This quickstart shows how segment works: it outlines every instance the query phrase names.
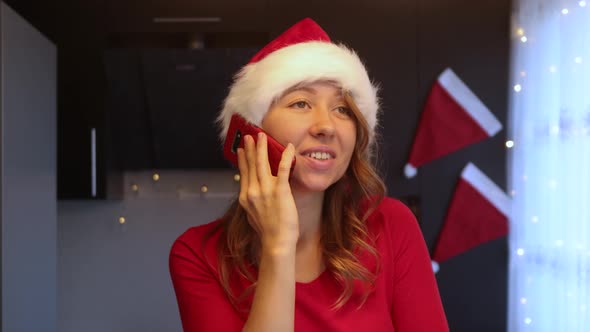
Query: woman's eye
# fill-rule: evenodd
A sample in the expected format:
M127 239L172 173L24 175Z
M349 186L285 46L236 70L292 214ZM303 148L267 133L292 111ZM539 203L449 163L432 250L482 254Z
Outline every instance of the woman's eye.
M347 107L342 106L337 108L336 107L336 111L341 114L343 115L350 116L352 115L352 113L351 109Z
M308 103L304 101L300 101L293 103L291 106L295 108L300 108L302 109L308 107Z

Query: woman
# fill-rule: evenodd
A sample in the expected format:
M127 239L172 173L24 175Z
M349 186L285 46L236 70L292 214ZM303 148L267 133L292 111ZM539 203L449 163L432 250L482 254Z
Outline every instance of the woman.
M378 109L377 90L369 80L366 70L354 52L332 43L326 33L312 20L305 19L292 27L260 51L237 75L220 115L221 139L225 138L230 117L236 112L265 131L256 140L246 135L244 149L237 150L241 180L239 197L222 218L209 224L189 229L176 240L170 253L170 268L185 332L210 331L449 331L423 237L412 213L399 201L384 197L385 188L371 163ZM267 153L267 134L286 146L276 177L271 175ZM294 157L297 163L290 174L290 167Z

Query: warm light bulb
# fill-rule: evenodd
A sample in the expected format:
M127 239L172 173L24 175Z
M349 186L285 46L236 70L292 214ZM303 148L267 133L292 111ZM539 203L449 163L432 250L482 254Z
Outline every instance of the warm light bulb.
M202 187L201 185L201 192L203 193L207 193L208 191L208 187L207 185L203 185Z
M522 28L518 28L517 30L517 34L520 36L523 36L524 34L524 30Z
M160 177L158 173L154 173L152 178L153 178L154 181L159 181Z
M133 184L131 187L132 191L137 192L139 190L139 186L137 184Z
M239 182L241 178L240 174L235 174L233 178L235 182Z
M125 224L126 220L124 217L119 217L119 223L121 224Z
M528 39L526 36L522 36L520 39L522 43L526 43Z
M520 84L516 84L514 87L514 91L519 92L522 90L522 86Z
M509 140L505 142L505 146L508 148L510 148L514 147L514 142L511 140Z

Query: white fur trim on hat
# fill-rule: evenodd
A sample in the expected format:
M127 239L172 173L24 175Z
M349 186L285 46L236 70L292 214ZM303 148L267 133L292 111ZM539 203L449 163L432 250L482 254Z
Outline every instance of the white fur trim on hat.
M310 83L320 80L333 80L339 83L344 90L350 92L353 99L364 116L369 126L371 139L378 121L378 113L379 107L377 94L378 88L372 84L364 66L355 52L342 45L325 42L312 41L292 45L276 50L257 62L248 64L237 74L217 120L221 127L220 138L224 140L228 130L231 117L234 113L238 113L251 123L260 126L273 101L289 88L301 83Z

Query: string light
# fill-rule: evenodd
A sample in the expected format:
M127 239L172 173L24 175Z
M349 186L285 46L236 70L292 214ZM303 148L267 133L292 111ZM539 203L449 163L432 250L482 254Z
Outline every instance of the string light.
M575 57L574 62L579 64L582 63L582 58L580 57Z
M153 181L159 181L160 177L161 176L157 173L154 173L152 177Z
M239 182L241 178L240 174L235 174L233 178L235 182Z
M514 147L514 142L511 140L509 140L505 142L505 146L508 148L510 148Z
M520 39L522 43L526 43L528 40L529 39L525 36L522 36Z
M585 7L586 5L586 1L582 0L583 1L579 1L579 6L581 7Z
M526 318L525 318L524 322L526 323L524 324L530 325L532 323L532 319L528 317Z
M556 66L553 66L553 65L549 67L549 71L552 73L558 72L557 71L557 70Z
M520 84L516 84L514 87L514 91L519 92L522 90L522 86Z
M520 74L521 77L525 77L526 76L526 72L525 71L521 71Z
M518 249L517 250L517 255L522 256L524 255L524 249L520 248Z
M136 184L132 184L131 189L133 190L131 191L137 192L139 190L139 186Z
M533 223L537 223L539 220L540 219L536 216L534 216L531 218L531 222Z
M119 217L118 221L120 225L121 224L122 225L126 223L126 221L125 217Z
M209 190L207 185L202 185L200 190L201 190L202 193L207 193Z
M527 299L523 297L520 299L520 303L524 305L525 304L527 303Z
M563 8L565 9L562 9L561 13L564 15L566 15L570 12L569 11L567 8Z
M524 29L520 28L517 29L517 34L520 36L524 36Z

